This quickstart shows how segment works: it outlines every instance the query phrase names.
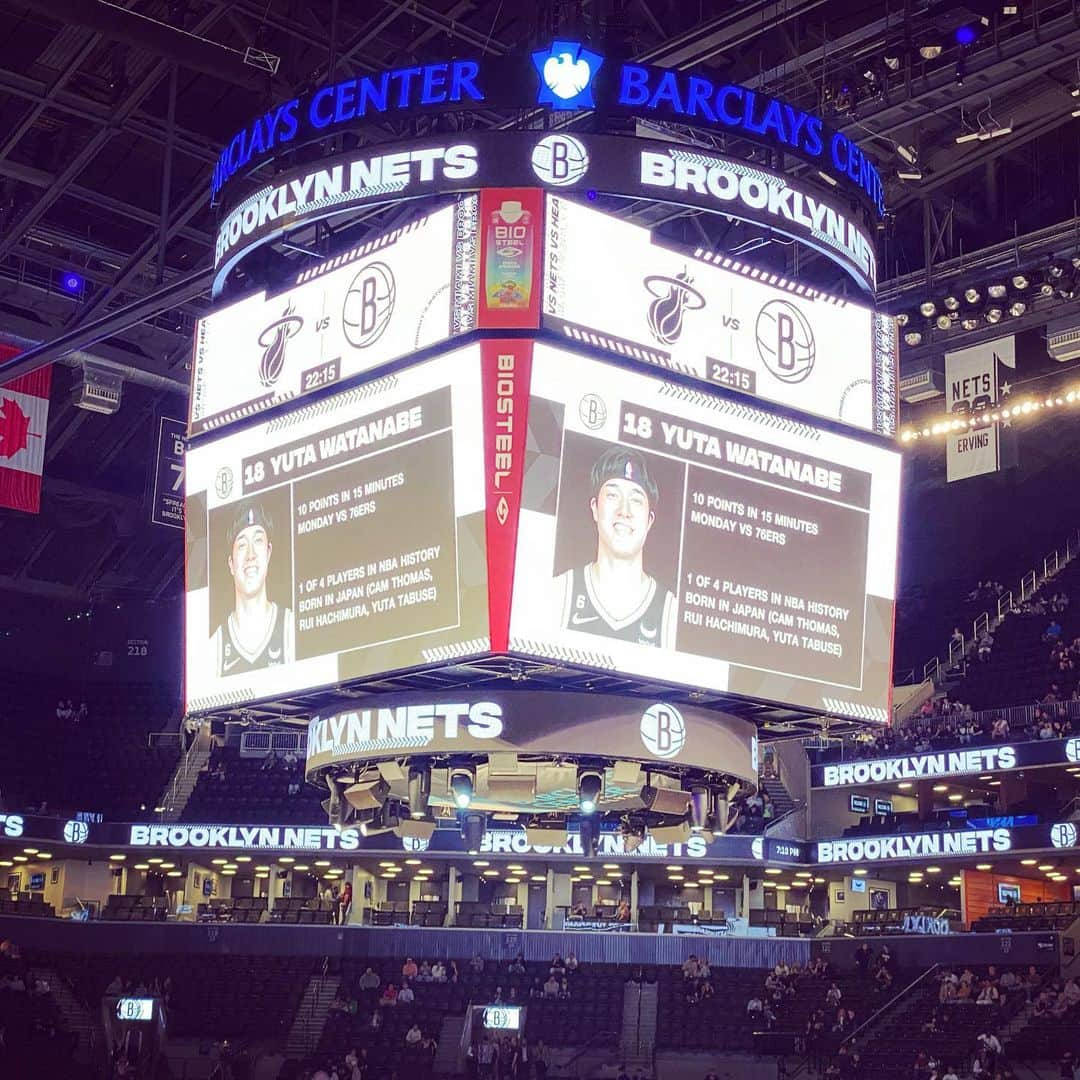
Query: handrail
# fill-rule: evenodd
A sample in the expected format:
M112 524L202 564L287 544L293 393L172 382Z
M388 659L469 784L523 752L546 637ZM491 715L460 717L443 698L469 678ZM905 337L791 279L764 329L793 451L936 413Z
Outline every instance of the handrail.
M893 997L884 1005L876 1011L853 1032L841 1042L840 1047L845 1046L853 1042L859 1034L872 1024L883 1014L892 1007L920 983L940 967L940 963L935 963Z
M179 799L179 791L194 769L194 762L198 759L205 748L204 742L208 738L205 724L200 726L175 771L168 787L156 805L162 808L160 812L162 821L173 808ZM203 765L200 759L199 768Z
M1038 567L1028 570L1021 578L1018 587L1019 603L1023 603L1074 558L1080 549L1080 529L1075 529L1066 538L1063 547L1056 548L1042 559L1041 572ZM997 598L996 615L992 616L989 610L983 612L973 620L971 638L965 637L963 642L957 642L950 638L946 651L946 669L954 667L975 645L983 630L996 628L1015 607L1017 600L1012 590L1007 590ZM943 660L938 656L934 656L923 665L923 679L931 678L939 683Z

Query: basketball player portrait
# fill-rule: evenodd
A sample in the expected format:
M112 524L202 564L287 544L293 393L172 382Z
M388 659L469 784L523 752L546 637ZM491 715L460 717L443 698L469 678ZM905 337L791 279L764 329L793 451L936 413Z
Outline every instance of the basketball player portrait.
M634 450L614 445L597 459L591 469L589 510L596 528L596 555L593 561L580 568L575 567L556 578L556 592L561 601L560 625L565 629L594 634L653 647L674 648L677 615L675 597L644 570L644 548L655 517L660 494L643 455Z
M293 611L269 599L267 591L267 577L273 552L273 522L262 504L250 503L239 509L230 526L227 536L227 564L234 591L233 610L212 635L212 644L218 675L224 677L291 662L295 659L295 627Z

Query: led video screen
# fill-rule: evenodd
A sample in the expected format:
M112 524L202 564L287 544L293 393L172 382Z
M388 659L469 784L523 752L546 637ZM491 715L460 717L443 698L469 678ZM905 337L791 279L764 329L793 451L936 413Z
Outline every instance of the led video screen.
M730 258L719 264L660 244L648 229L556 196L547 196L544 307L544 324L571 339L699 378L714 385L890 437L896 432L897 340L894 321L865 306L832 296Z
M472 329L475 323L475 303L470 266L475 254L477 200L473 196L331 259L315 261L286 288L255 294L217 310L199 323L194 354L189 423L192 436L209 431L315 392Z
M191 449L187 457L187 546L186 660L188 708L195 711L278 696L487 650L489 638L483 479L482 411L479 348L472 345Z
M889 449L615 365L538 343L532 361L526 465L518 533L510 631L511 650L881 722L888 720L901 455Z

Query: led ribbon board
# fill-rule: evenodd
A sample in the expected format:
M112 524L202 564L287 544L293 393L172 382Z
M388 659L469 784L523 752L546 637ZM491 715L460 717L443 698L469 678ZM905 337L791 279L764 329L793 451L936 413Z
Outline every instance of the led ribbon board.
M878 218L885 213L882 179L873 164L850 138L826 124L822 118L763 92L736 84L718 82L702 73L606 59L578 41L558 40L533 53L458 59L369 73L317 88L307 94L276 105L234 134L222 151L211 178L211 192L216 198L236 176L246 174L275 156L360 124L399 122L411 115L469 109L597 110L600 114L633 116L688 125L759 144L803 160L831 179L846 196L855 196Z
M712 211L752 223L767 231L802 242L841 266L864 291L872 294L877 283L874 236L863 215L852 210L851 201L798 178L696 147L627 137L508 132L484 132L374 147L281 172L259 191L224 204L215 244L215 293L220 292L229 269L248 251L306 223L346 211L408 199L471 191L484 187L540 187L566 194L594 192L637 200L646 199Z
M378 698L313 718L309 724L306 769L311 779L322 769L391 758L404 753L426 755L515 753L528 756L586 755L603 745L606 755L646 763L662 761L716 771L756 783L753 724L725 714L657 700L551 692L464 692L438 698L418 695Z

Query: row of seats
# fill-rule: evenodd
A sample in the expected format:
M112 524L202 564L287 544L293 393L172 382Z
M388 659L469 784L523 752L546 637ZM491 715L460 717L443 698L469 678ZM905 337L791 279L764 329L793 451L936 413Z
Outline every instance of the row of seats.
M973 928L976 932L995 932L1001 930L1062 930L1068 928L1080 915L1080 902L1038 902L991 907L987 915L976 921Z
M456 905L456 922L458 926L470 928L519 929L523 927L524 911L520 905L489 903L473 901L458 901Z
M253 923L260 922L267 911L268 901L266 897L238 897L236 898L215 898L206 903L199 903L197 910L199 922L216 922Z
M26 916L55 918L55 908L43 900L40 893L25 897L21 895L17 899L6 896L0 900L0 915Z
M109 897L102 914L102 919L114 921L166 921L169 909L168 897L160 897L114 894Z
M417 901L410 906L409 901L386 901L379 904L371 913L371 923L375 926L392 926L409 925L431 927L441 927L445 925L448 909L447 903L439 901Z

